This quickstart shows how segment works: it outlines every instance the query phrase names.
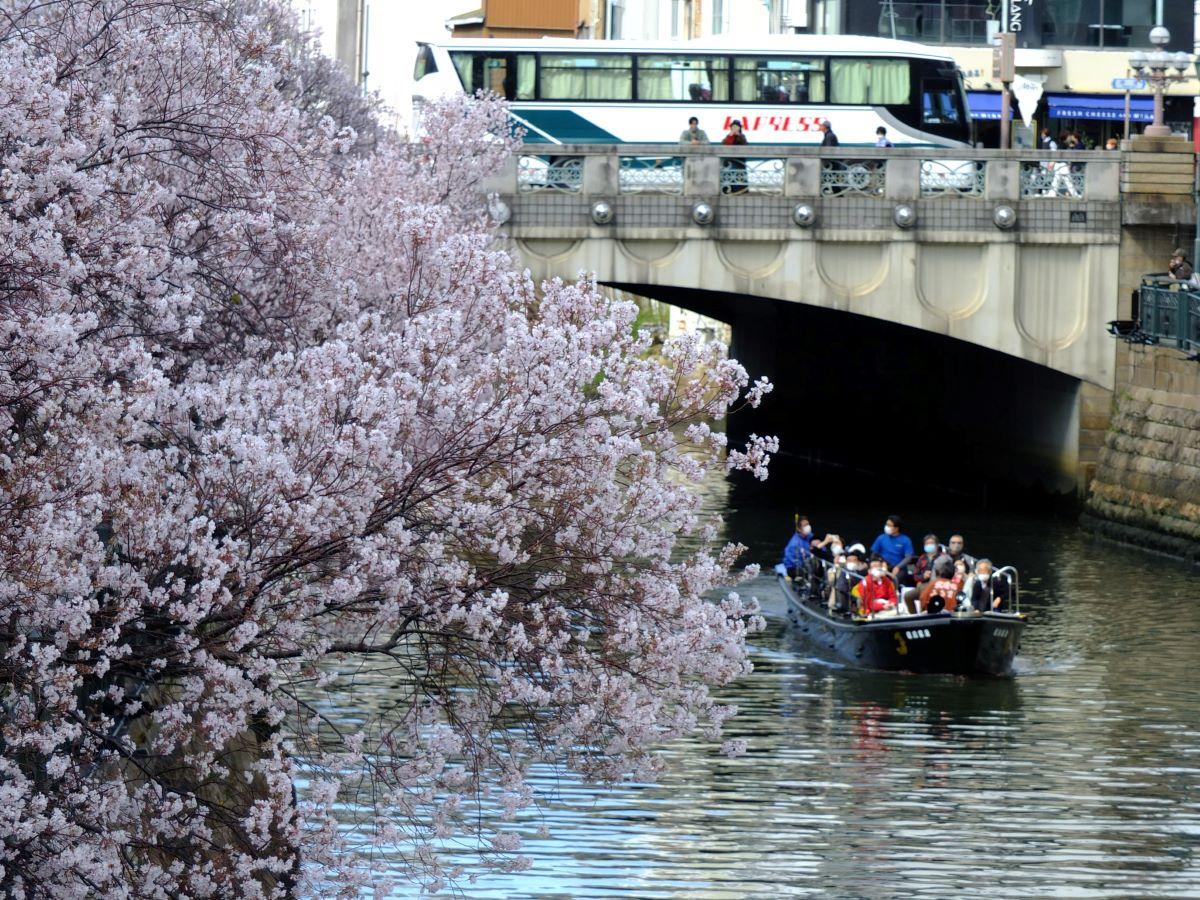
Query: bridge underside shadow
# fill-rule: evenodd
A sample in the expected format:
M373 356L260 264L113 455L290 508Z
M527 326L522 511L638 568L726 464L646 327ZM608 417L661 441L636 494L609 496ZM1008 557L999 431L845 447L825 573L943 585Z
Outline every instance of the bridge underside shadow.
M869 317L792 302L654 285L610 284L616 288L678 306L727 323L732 327L732 353L754 377L766 374L777 387L760 409L733 416L729 423L731 439L751 432L779 434L782 448L771 481L811 481L814 471L829 470L830 481L888 488L890 496L915 493L933 487L962 497L996 498L998 489L1016 487L1054 494L1075 494L1080 480L1079 451L1080 380L1051 369L954 338Z

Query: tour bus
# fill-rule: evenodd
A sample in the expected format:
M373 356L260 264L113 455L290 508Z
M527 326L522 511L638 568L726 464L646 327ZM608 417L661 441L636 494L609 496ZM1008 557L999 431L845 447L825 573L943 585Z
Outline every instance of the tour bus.
M951 58L915 43L859 36L787 35L740 41L705 39L664 45L629 41L461 39L418 45L413 103L457 91L492 91L509 99L513 118L525 129L527 143L675 143L694 114L712 142L721 141L732 121L741 119L750 144L820 144L820 122L828 120L843 146L874 146L877 126L887 126L889 139L898 147L970 145L970 116L959 70Z

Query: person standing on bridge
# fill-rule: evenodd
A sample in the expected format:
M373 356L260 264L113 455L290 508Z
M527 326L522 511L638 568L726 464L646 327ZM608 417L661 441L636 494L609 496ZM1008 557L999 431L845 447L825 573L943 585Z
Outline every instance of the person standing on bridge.
M832 128L830 123L827 119L822 121L819 127L823 135L821 146L827 146L834 147L839 146L839 140Z
M1181 281L1189 280L1193 274L1193 266L1188 262L1182 249L1177 248L1173 251L1168 268L1168 272L1171 279Z
M699 121L697 117L693 116L688 119L688 128L681 133L679 140L679 144L709 144L710 140L707 134L699 128Z
M722 142L725 145L743 145L747 144L747 140L743 130L743 124L741 120L737 119L732 119L729 124L729 132L724 138Z
M887 138L887 129L883 126L879 126L876 130L877 139L875 144L876 148L891 148L895 145Z

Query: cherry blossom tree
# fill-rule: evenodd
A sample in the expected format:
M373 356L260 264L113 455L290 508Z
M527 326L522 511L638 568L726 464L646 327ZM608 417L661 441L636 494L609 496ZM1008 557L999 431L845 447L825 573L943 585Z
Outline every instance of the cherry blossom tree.
M0 0L0 891L15 897L280 896L388 891L376 867L431 890L474 871L447 847L469 847L480 866L522 867L520 811L539 800L525 778L534 763L565 765L599 781L654 774L656 745L701 729L716 738L731 709L715 704L708 690L748 672L743 638L760 623L752 603L704 596L729 580L740 547L715 545L719 524L701 515L690 486L715 465L765 476L773 439L730 450L708 423L768 392L718 347L679 338L653 356L629 304L607 300L589 280L533 285L502 246L487 218L481 185L514 149L502 104L492 97L430 106L423 139L412 144L379 128L345 81L314 55L288 10L269 3L208 0ZM321 689L355 666L390 679L392 704L351 718L332 714ZM338 115L373 131L368 147ZM682 555L680 535L702 548Z

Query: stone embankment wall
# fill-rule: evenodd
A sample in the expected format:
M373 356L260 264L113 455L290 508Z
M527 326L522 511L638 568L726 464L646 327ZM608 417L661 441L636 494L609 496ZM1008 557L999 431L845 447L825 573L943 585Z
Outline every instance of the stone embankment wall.
M1117 386L1113 414L1083 517L1084 524L1105 536L1174 554L1200 563L1200 363L1187 360L1182 351L1164 347L1122 346L1118 353Z

